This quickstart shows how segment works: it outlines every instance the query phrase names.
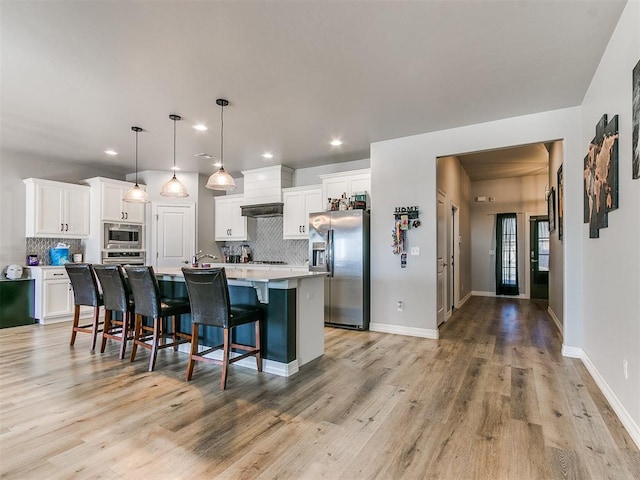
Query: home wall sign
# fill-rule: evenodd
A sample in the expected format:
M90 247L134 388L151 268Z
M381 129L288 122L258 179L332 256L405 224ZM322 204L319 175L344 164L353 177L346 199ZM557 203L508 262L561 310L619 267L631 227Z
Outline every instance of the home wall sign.
M588 153L584 160L584 222L589 224L589 238L599 238L599 229L608 227L608 213L618 208L618 115L615 116L608 122L606 113L596 125L596 135L590 144Z
M395 222L393 231L392 232L392 243L393 253L401 256L401 268L406 268L407 260L407 231L412 228L418 228L421 224L419 217L419 210L418 206L407 206L405 207L395 207L394 212L394 218Z

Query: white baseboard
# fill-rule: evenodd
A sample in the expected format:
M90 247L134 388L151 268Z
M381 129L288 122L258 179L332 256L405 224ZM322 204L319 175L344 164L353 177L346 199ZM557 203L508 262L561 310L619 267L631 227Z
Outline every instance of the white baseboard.
M461 308L472 296L472 292L469 292L467 295L458 302L458 307L456 308Z
M267 359L263 359L263 364L262 368L264 372L277 375L279 376L288 377L293 375L299 371L299 367L297 359L289 363L288 364ZM254 357L247 357L235 363L235 365L254 370L257 370L256 361ZM206 356L219 360L222 359L222 350L217 350ZM179 345L179 351L189 354L190 350L190 345L184 344ZM241 354L232 352L232 357ZM200 346L201 350L205 348L204 346Z
M370 323L369 330L376 332L396 334L408 336L418 337L432 339L439 339L439 334L438 330L418 328L376 323Z
M502 298L509 298L528 299L529 297L526 293L522 293L518 295L498 295L494 292L486 291L472 291L471 294L473 296L491 297Z
M563 326L559 319L553 310L550 306L548 306L547 311L553 321L561 334L562 336L563 334Z
M600 373L596 367L582 348L565 346L563 344L562 352L563 356L575 358L580 358L583 363L590 374L618 417L624 427L638 448L640 448L640 426L634 420Z

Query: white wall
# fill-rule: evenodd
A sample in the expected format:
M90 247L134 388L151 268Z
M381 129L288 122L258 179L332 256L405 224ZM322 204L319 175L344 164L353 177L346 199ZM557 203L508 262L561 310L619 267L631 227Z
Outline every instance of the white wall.
M372 212L372 322L389 326L387 330L398 331L410 329L417 333L423 332L427 335L436 330L436 160L440 156L453 155L533 143L564 139L565 201L565 245L564 270L567 274L564 311L566 321L564 344L578 346L582 343L582 171L583 146L582 142L580 107L574 107L391 140L371 144L372 189L376 198L376 207ZM390 246L394 206L419 205L423 227L408 232L411 245L420 247L422 255L413 258L406 269L401 269L398 257L393 254ZM397 300L403 300L405 307L403 312L396 312Z
M550 234L550 253L549 291L548 308L551 314L555 316L561 325L563 325L563 301L564 279L564 240L559 240L559 231L557 227L556 230ZM556 199L558 194L557 175L557 171L563 161L563 143L559 141L551 144L549 155L549 176L546 184L554 187L556 192Z
M583 101L582 116L581 159L586 154L588 145L594 134L595 124L603 114L619 115L619 209L608 213L608 228L600 229L600 239L589 239L588 225L581 225L583 276L581 283L584 290L584 329L582 348L603 379L630 415L635 423L635 441L640 444L640 181L631 179L631 140L632 70L640 58L640 3L632 0L626 6ZM623 378L623 360L628 360L629 380ZM569 252L570 245L565 245L565 253ZM569 276L571 270L567 267L564 272Z

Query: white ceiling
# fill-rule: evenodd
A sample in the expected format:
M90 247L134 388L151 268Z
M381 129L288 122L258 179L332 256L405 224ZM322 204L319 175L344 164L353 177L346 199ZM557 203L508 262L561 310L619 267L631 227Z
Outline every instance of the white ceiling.
M495 179L547 174L549 166L549 152L543 143L515 147L481 152L457 156L460 162L472 182Z
M172 163L172 112L185 118L178 124L177 165L188 171L212 172L211 162L193 157L202 151L219 156L220 111L214 100L222 96L231 102L225 110L225 166L232 172L279 163L295 168L367 158L371 142L580 104L607 42L624 7L624 1L433 1L413 2L333 1L278 2L6 1L1 2L2 105L2 151L103 165L126 173L133 170L134 136L129 127L139 125L147 131L140 136L140 169L169 169ZM202 134L190 127L199 121L211 128ZM109 147L121 152L115 159L102 153ZM328 146L333 137L344 139L341 147ZM267 149L276 155L270 161L260 156Z

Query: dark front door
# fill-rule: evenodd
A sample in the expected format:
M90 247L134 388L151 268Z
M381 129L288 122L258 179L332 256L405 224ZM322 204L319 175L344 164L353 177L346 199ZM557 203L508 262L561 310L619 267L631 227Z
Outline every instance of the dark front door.
M549 254L549 224L548 217L537 216L530 218L530 288L530 298L544 299L548 299Z

